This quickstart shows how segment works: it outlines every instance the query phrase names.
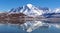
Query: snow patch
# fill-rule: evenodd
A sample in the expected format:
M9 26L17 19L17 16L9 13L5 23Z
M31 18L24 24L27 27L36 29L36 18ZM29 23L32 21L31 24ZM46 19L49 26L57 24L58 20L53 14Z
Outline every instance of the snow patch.
M32 8L32 4L27 4L27 6L31 9Z

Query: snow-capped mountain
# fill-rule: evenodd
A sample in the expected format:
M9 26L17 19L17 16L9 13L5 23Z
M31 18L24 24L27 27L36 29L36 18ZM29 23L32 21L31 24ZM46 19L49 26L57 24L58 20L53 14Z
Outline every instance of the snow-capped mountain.
M50 9L46 8L37 7L31 4L27 4L27 5L20 7L16 8L12 8L10 11L10 13L24 13L26 15L30 16L34 16L41 15L49 11L49 10Z
M60 8L56 8L52 11L55 13L60 13Z
M43 16L50 18L60 18L60 8L55 8L55 9L49 12L50 13L45 13Z
M42 8L42 7L37 7L31 4L27 4L28 5L22 6L22 7L18 7L18 8L12 8L9 13L22 13L28 16L38 16L38 18L36 17L36 20L39 19L39 20L43 20L39 22L39 21L31 21L31 22L26 22L26 23L24 23L22 26L23 26L23 28L26 28L25 30L27 30L27 32L31 32L33 29L36 29L36 28L40 27L40 24L42 24L41 22L44 21L44 22L48 22L49 23L49 22L60 22L60 19L59 18L60 18L60 9L51 10L51 9L45 7ZM43 15L43 17L41 17L40 15ZM43 23L44 25L45 23ZM40 19L39 18L40 18ZM43 25L42 25L43 26ZM30 27L29 27L30 26ZM36 26L37 26L37 27ZM27 28L26 27L27 27ZM36 28L35 28L36 27Z

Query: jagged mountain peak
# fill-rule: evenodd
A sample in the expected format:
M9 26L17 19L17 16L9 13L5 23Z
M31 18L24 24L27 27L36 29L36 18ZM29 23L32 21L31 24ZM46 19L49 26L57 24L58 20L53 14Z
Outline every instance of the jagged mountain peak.
M27 4L27 8L28 6L30 9L34 6L31 4Z
M10 13L23 13L27 15L31 15L29 16L33 15L31 16L40 15L41 15L46 12L44 11L48 9L44 8L40 8L40 9L37 7L31 4L27 4L27 5L20 7L16 8L12 8L10 11Z

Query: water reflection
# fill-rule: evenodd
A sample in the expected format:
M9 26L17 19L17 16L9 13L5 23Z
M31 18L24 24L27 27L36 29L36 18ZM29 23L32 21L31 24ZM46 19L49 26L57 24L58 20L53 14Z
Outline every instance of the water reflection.
M12 32L16 33L14 32L18 33L16 32L23 33L28 33L26 32L34 33L38 33L36 32L41 33L50 33L48 32L52 33L56 33L54 32L58 33L59 32L60 33L60 24L56 23L45 23L41 21L26 21L26 23L19 25L21 24L12 24L8 23L4 24L0 24L0 32L4 31L5 32ZM2 29L2 27L3 27L3 28ZM11 29L12 29L12 30L11 31ZM10 31L7 31L8 30Z
M56 23L52 23L54 24L50 23L49 26L54 26L56 28L60 29L60 24Z
M44 23L40 21L27 21L27 22L21 25L21 26L23 29L24 30L28 31L26 32L31 32L36 29L39 28L48 28L49 26L49 24L48 23Z
M28 21L20 26L24 27L23 28L23 30L25 30L27 32L31 32L37 30L35 29L52 29L53 28L60 29L60 24L56 23L45 23L41 21ZM48 31L49 31L50 30L48 30Z

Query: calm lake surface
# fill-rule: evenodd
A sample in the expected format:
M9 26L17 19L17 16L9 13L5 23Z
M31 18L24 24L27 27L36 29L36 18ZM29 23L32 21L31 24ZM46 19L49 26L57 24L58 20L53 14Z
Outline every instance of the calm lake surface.
M26 31L22 29L23 28L19 26L21 25L9 24L0 24L0 33L27 33L29 32L26 32ZM29 33L59 33L60 33L60 24L56 23L49 23L49 26L47 27L40 27L36 29Z

